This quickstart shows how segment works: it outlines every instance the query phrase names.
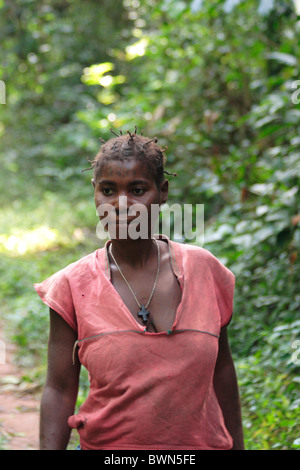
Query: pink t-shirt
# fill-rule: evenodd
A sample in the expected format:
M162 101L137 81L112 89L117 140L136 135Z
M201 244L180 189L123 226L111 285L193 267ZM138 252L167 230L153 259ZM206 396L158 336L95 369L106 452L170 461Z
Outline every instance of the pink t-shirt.
M182 297L172 329L165 332L151 333L138 323L127 308L111 282L107 253L107 246L97 250L63 269L35 287L42 300L64 318L67 323L78 333L77 347L80 361L89 372L90 388L88 396L77 414L69 417L68 423L71 428L77 428L80 438L81 448L85 450L114 449L162 449L166 450L211 449L225 450L232 448L232 439L225 426L223 416L214 391L213 382L214 370L218 352L218 340L221 328L229 323L232 314L234 286L234 275L206 249L170 241L166 236L159 236L168 243L174 272L182 288Z

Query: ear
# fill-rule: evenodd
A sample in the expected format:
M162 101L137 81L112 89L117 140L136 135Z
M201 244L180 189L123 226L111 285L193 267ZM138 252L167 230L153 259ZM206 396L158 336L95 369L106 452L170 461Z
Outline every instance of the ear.
M91 182L95 190L95 182L93 178L92 177Z
M168 180L164 180L161 184L160 188L161 200L161 204L162 204L166 203L168 196L169 182Z

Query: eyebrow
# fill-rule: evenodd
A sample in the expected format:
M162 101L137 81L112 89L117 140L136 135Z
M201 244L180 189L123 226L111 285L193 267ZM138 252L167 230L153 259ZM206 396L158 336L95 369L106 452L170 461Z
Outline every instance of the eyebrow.
M117 184L113 181L109 180L100 180L99 179L98 184L107 184L114 185Z

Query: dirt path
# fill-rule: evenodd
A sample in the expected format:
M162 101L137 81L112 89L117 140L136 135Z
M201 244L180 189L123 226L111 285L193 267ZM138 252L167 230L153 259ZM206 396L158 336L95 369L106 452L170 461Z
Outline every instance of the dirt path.
M2 359L0 363L0 449L5 450L38 450L39 440L39 414L40 392L31 384L22 381L22 373L13 362L14 352L14 347L5 341L0 344L2 344ZM5 365L3 363L3 343L5 346ZM3 335L0 338L3 341Z

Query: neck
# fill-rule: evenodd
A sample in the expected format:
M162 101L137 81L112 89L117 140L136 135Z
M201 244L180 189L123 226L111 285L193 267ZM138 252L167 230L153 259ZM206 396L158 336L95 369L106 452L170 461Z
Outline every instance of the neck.
M144 267L153 255L157 256L157 249L155 244L151 238L149 239L139 239L135 240L129 239L123 240L111 239L111 249L113 254L118 262L122 264L126 264L136 268L140 268Z

